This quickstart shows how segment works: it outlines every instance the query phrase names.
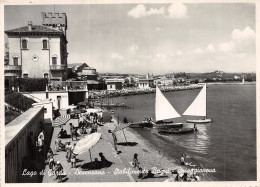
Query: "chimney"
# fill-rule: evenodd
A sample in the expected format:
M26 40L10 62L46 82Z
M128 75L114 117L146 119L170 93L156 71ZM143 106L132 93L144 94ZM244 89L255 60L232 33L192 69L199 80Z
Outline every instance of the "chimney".
M28 21L28 30L31 31L32 31L32 21Z

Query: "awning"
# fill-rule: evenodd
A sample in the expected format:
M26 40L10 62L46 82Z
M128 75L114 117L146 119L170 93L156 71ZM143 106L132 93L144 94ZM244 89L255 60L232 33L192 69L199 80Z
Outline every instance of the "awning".
M53 124L55 125L53 126L58 126L62 125L66 123L70 120L70 115L63 115L61 116L60 116L55 119Z

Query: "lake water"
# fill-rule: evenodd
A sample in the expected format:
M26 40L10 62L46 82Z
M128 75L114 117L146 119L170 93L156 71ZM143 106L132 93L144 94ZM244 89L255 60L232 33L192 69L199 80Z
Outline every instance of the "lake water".
M201 168L210 169L215 169L217 172L206 175L216 181L252 181L256 180L256 85L207 85L207 117L213 120L211 124L197 124L198 131L190 134L174 135L166 135L158 134L156 130L151 128L137 129L132 129L138 133L150 144L156 147L162 153L170 158L179 160L183 152L191 157L190 161ZM115 114L122 121L125 116L130 122L142 120L147 117L154 117L155 94L141 95L113 98L114 103L124 103L130 108L124 109L115 109ZM177 111L182 114L199 93L200 89L190 90L170 92L163 92L165 96ZM184 122L192 117L184 116L175 120L177 122ZM185 122L184 127L193 127L193 124L186 124Z

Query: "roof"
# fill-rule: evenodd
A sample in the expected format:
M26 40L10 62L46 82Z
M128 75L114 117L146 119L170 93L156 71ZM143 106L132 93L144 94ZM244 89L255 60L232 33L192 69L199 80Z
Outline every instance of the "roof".
M36 34L43 34L58 35L62 35L63 33L63 31L59 30L53 29L49 27L41 25L32 25L32 29L30 32L28 26L26 26L10 30L5 31L6 34L17 34L21 35Z
M98 81L92 80L87 80L87 84L98 84Z

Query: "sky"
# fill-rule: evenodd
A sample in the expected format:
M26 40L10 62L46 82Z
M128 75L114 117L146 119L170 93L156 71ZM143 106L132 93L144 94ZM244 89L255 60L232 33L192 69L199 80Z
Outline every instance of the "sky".
M68 64L73 63L86 63L90 66L96 68L98 72L129 73L148 74L146 73L161 74L179 72L211 72L217 70L228 72L256 72L256 49L255 45L256 41L255 26L255 4L243 3L219 3L215 4L199 3L146 4L101 4L97 5L93 4L73 5L19 5L5 6L4 10L5 20L4 30L8 30L24 26L30 21L37 25L42 25L41 12L55 12L62 12L66 13L68 26L67 34L68 46Z

